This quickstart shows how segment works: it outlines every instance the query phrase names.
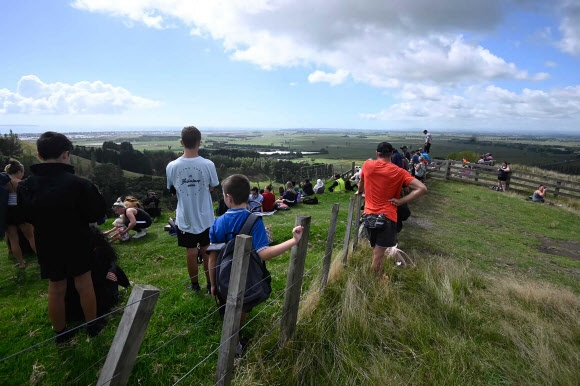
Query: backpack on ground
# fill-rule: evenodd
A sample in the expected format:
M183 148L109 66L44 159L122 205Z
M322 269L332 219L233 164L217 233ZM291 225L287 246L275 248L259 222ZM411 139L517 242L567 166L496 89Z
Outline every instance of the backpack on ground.
M315 196L307 196L302 199L302 203L308 205L314 205L319 203L318 198Z
M271 277L265 263L259 256L257 252L252 248L248 267L245 294L242 308L243 312L250 312L252 308L260 304L269 298L272 290L271 285ZM218 255L216 267L216 279L217 291L220 308L220 314L225 314L225 307L228 291L236 236L239 234L250 235L258 216L251 213L242 226L238 233L229 233L235 236L223 246Z

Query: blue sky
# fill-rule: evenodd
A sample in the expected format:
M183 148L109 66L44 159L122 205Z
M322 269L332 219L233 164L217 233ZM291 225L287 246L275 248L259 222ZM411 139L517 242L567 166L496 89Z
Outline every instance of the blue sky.
M343 1L257 0L234 1L156 0L0 0L0 133L26 125L65 131L157 127L177 129L190 124L205 128L340 128L394 130L398 129L527 131L538 132L580 132L580 0L529 1L519 0L376 0Z

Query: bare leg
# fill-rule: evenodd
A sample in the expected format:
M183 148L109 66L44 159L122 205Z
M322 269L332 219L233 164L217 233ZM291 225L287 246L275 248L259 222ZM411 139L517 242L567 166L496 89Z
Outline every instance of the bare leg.
M372 268L379 277L382 273L383 263L385 252L387 248L386 248L375 246L373 249L373 253Z
M208 284L210 283L209 270L209 256L206 251L208 247L209 246L205 246L200 248L201 253L203 260L203 266L205 273L206 279Z
M50 319L55 332L60 332L64 330L66 326L65 301L65 297L67 285L67 281L66 280L54 281L49 281L48 298L48 310Z
M186 248L186 260L188 272L192 284L198 283L198 264L197 260L198 250L197 248Z
M7 238L10 242L12 252L18 261L19 268L25 268L26 264L25 260L24 260L22 251L20 247L17 227L13 225L8 225L6 232Z
M87 323L95 319L97 315L96 297L95 294L91 274L91 270L85 273L75 277L74 280L76 289L79 294L81 305ZM64 296L63 298L63 304L64 302Z
M32 225L28 223L24 223L19 226L24 235L27 239L31 247L36 254L36 248L34 234L34 229Z

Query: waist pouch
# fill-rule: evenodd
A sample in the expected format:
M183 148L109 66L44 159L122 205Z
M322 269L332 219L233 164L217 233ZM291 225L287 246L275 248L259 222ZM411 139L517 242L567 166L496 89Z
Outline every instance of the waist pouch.
M365 228L370 229L381 229L385 227L389 220L388 220L384 214L378 214L380 215L372 214L363 214L362 217L363 224Z

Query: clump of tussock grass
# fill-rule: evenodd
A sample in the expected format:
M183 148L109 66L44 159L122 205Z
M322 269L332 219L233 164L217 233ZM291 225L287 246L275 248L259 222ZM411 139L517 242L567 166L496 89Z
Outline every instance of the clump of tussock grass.
M396 268L391 260L386 261L385 271L390 280L381 282L370 270L371 248L362 245L351 258L346 268L341 265L323 293L316 289L316 302L311 303L307 312L301 312L294 338L283 347L276 347L274 335L263 341L264 350L258 350L237 373L236 384L243 385L269 384L306 385L334 384L338 385L431 384L520 384L524 378L526 384L574 384L580 377L580 299L575 294L557 287L500 277L489 276L471 266L469 262L434 256L413 256L418 268Z

